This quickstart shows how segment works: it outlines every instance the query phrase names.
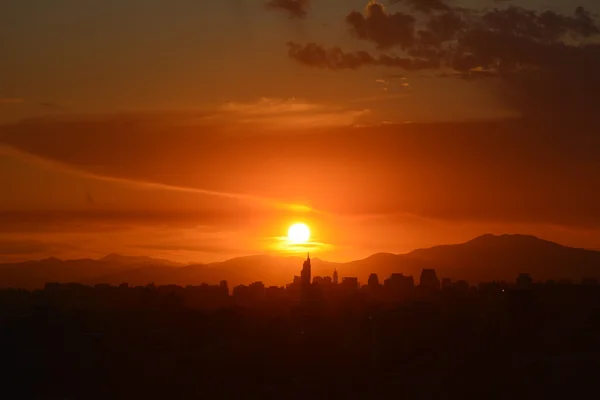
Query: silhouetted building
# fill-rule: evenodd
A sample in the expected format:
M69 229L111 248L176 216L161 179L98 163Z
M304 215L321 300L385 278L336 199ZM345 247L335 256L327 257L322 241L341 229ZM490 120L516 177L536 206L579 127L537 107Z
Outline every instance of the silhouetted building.
M342 281L341 286L346 294L350 294L355 292L358 291L359 286L359 282L357 277L344 277Z
M248 286L242 285L236 286L233 290L233 296L236 302L244 304L245 303L253 303L264 299L265 295L265 285L261 282L254 282Z
M333 277L333 284L337 285L339 283L339 279L337 270L335 269L334 268Z
M368 281L368 286L371 287L377 287L380 285L378 275L373 273L374 274L370 274Z
M440 282L434 269L424 269L421 274L419 286L423 289L429 291L434 291L440 289Z
M233 288L233 294L232 292L233 297L239 300L245 300L248 296L248 286L244 285L238 285Z
M407 295L413 290L414 286L414 280L412 276L405 276L401 273L393 273L389 278L384 281L384 287L389 294L395 297L402 295Z
M257 281L259 282L253 282L253 283L249 285L249 287L253 294L254 294L258 297L264 295L265 287L263 283L264 282Z
M280 300L285 299L286 295L286 293L285 288L274 286L269 286L265 291L265 295L267 299L271 301L276 300L276 301Z
M307 259L304 261L303 266L301 273L301 283L306 286L310 285L311 281L311 265L310 254L307 254Z
M219 286L222 291L226 294L228 295L229 294L229 290L228 283L226 280L222 280L221 282L220 280L220 284Z
M442 285L441 283L442 288L451 288L452 286L452 282L450 278L443 278L442 281Z

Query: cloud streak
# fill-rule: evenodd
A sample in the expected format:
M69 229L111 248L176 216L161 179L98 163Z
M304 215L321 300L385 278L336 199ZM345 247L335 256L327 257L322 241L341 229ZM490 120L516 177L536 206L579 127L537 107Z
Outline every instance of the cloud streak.
M89 119L64 121L50 120L28 121L3 129L2 141L20 151L104 179L128 182L152 187L218 195L205 209L184 211L180 217L175 214L149 210L134 212L105 211L98 206L86 212L99 216L99 220L126 218L148 220L164 214L164 220L207 221L242 205L257 204L239 211L246 216L271 214L283 204L299 204L328 213L352 216L403 212L431 219L461 221L500 221L600 226L600 192L593 189L600 186L600 179L596 172L600 166L600 158L594 150L600 146L600 140L592 126L573 126L572 121L550 122L523 120L478 123L381 125L362 127L332 127L299 134L282 131L275 134L259 130L240 135L222 135L224 127L182 124L176 117L157 132L152 117ZM260 203L245 199L278 199ZM297 212L296 207L290 206L281 212ZM219 208L226 198L229 206ZM232 222L240 215L232 213Z
M438 11L445 11L451 9L444 1L440 0L389 0L389 4L401 4L405 5L414 10L427 14Z
M270 0L264 5L267 9L284 11L287 12L290 18L297 18L301 19L306 17L310 6L310 0Z
M335 70L355 70L365 66L380 66L396 68L400 68L406 70L418 70L439 68L439 61L423 59L398 57L384 54L375 57L365 51L349 52L344 52L341 48L337 47L325 48L316 43L311 43L304 45L291 42L288 45L288 53L289 57L302 64L312 67Z

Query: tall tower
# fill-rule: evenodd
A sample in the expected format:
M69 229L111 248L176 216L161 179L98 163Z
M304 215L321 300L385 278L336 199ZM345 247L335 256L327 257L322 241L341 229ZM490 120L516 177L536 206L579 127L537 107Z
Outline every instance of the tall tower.
M336 284L337 285L339 280L338 275L337 269L334 269L333 276L333 284Z
M310 254L307 254L307 259L304 261L303 266L301 273L301 281L303 285L310 285L311 281L311 265Z

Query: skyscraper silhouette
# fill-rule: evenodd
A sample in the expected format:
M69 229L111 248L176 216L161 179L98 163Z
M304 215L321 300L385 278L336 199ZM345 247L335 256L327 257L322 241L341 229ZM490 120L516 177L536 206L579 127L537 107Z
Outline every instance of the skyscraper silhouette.
M337 284L339 283L339 279L337 270L335 269L334 268L333 277L333 284Z
M374 274L370 274L368 281L368 286L373 287L378 287L379 285L379 279L377 275L377 274L372 273Z
M303 286L307 286L311 284L311 264L310 255L308 252L307 257L308 258L304 261L303 266L301 273L301 282Z
M420 287L425 290L440 290L440 282L434 269L424 269L421 274L420 281Z

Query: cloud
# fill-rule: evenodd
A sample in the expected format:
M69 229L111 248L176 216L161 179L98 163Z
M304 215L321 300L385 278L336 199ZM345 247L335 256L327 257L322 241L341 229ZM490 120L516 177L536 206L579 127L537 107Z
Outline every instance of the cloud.
M23 240L5 239L0 239L0 255L4 256L27 255L32 255L54 251L65 246L60 246L55 244L36 240L22 239Z
M439 67L439 61L414 58L405 58L382 54L376 57L364 51L350 52L344 52L341 48L337 47L325 48L316 43L309 43L305 45L290 42L288 53L289 57L305 65L318 68L336 70L355 70L365 66L380 66L404 69L405 70L419 70Z
M449 10L450 8L444 1L440 0L389 0L389 4L404 4L413 9L420 12L427 14L437 11Z
M388 74L384 76L387 78L392 79L408 80L407 79L403 74Z
M236 102L230 102L221 106L218 110L221 120L231 124L232 119L246 129L248 124L270 131L285 129L289 131L294 131L337 126L352 126L363 116L369 113L369 110L346 109L340 106L313 103L294 98L284 99L262 98L257 101L244 103Z
M55 238L47 238L43 240L31 238L4 238L0 237L0 263L4 263L17 262L26 260L46 258L51 256L58 257L78 248L71 244L57 243Z
M394 46L398 46L404 49L413 45L415 38L415 26L416 20L413 16L400 12L390 14L385 11L383 5L375 2L370 2L367 6L364 13L353 11L346 17L346 21L354 35L361 40L371 41L377 44L379 48L385 49Z
M50 102L40 102L39 105L44 108L54 110L61 111L65 110L65 107L59 104Z
M193 197L187 207L112 210L97 206L79 211L39 214L10 212L2 215L3 226L36 227L49 218L61 224L72 219L74 227L93 220L95 225L127 220L132 224L164 224L234 226L241 220L257 221L282 216L295 210L273 208L272 203L300 204L328 213L353 216L404 212L435 220L543 223L583 226L600 226L600 179L598 175L600 138L596 133L596 125L584 122L522 119L499 122L412 124L353 127L338 126L307 131L300 134L286 132L282 127L279 134L251 129L244 135L222 135L226 128L219 125L189 124L190 118L160 117L135 115L103 118L37 119L2 128L2 143L84 173L120 180L187 190L191 193L236 193L243 197ZM246 201L244 197L276 200L265 204ZM178 204L182 201L164 199L156 204Z
M403 4L420 7L422 12L416 16L401 12L389 12L378 2L370 2L363 12L353 11L347 15L346 22L353 37L376 45L379 54L362 51L347 52L339 47L326 48L316 43L302 44L290 43L288 55L297 62L314 67L334 70L355 69L372 66L383 66L406 70L440 70L435 75L450 76L469 80L494 77L500 81L499 94L509 106L525 115L540 116L545 115L579 117L593 115L592 107L600 101L600 47L600 29L594 16L582 7L578 7L570 15L549 10L537 11L515 6L480 10L451 7L442 2L430 1L402 0ZM400 55L394 54L396 50L402 51Z
M289 14L290 18L305 18L307 14L308 10L310 6L310 0L270 0L265 5L267 9L270 9L286 11Z
M254 102L243 103L235 102L230 102L226 103L219 108L223 111L249 115L267 115L291 113L297 113L317 111L323 108L321 105L295 99L296 98L283 99L265 98L261 98Z
M137 209L125 206L118 208L102 208L98 207L88 210L54 210L50 209L28 210L2 210L0 213L3 223L0 227L0 233L16 233L20 234L45 233L74 233L78 234L93 233L103 234L118 231L126 231L136 227L155 228L160 227L167 228L190 229L198 227L209 227L223 229L229 229L248 225L257 221L273 218L282 218L287 215L309 215L313 212L292 210L282 207L262 207L242 202L228 202L218 198L210 202L200 198L195 208L187 207L183 209L173 210L173 203L165 204L163 208L150 208L142 202L138 202Z

